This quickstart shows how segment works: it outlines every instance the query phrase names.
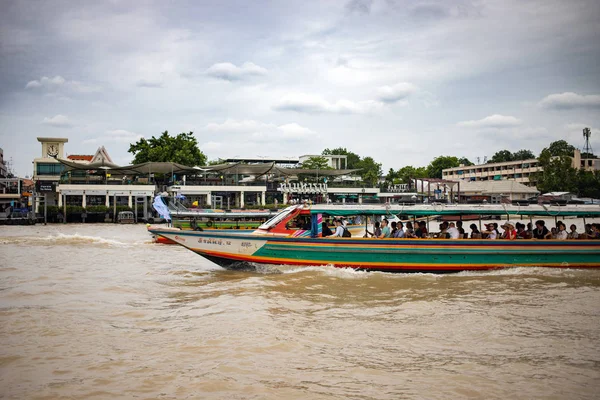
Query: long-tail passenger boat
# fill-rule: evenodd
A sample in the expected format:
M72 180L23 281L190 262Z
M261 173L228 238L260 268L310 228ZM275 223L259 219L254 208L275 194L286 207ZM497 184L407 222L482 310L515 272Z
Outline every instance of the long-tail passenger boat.
M399 216L411 218L427 218L453 215L458 221L462 215L533 218L600 218L600 205L579 205L557 206L535 205L454 205L432 204L428 205L299 205L286 208L252 232L244 231L183 231L175 232L158 228L149 230L153 233L169 239L224 267L235 265L241 262L265 264L317 266L331 265L366 270L408 272L450 272L468 270L482 270L511 267L600 268L600 240L540 240L532 239L510 240L467 239L448 239L426 238L422 239L388 238L384 239L359 237L322 237L322 221L327 217L360 218L364 221L374 217ZM311 229L303 229L294 224L299 219L304 219Z

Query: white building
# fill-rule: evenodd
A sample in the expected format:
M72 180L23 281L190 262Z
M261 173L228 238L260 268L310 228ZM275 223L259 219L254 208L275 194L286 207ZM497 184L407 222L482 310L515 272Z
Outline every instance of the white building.
M327 160L327 165L334 169L347 169L347 155L303 155L299 157L300 164L304 163L311 158L323 158Z
M37 137L38 141L42 144L40 157L34 159L34 173L33 178L37 193L35 208L37 212L44 197L48 205L55 205L62 207L66 204L79 205L85 208L90 205L103 205L108 207L116 205L127 205L132 208L135 197L142 197L149 201L154 195L155 185L138 185L120 181L90 181L78 175L74 172L68 176L67 180L61 183L61 175L65 170L65 166L59 162L57 158L64 159L64 145L68 142L68 138L51 138ZM90 164L105 163L114 165L103 145L96 152L93 156L71 156L66 159L79 164Z
M512 180L530 186L535 186L535 178L536 174L543 171L537 159L529 159L515 161L496 163L491 163L468 166L461 166L453 168L443 169L441 178L449 180L489 181ZM600 159L582 159L580 151L576 149L572 158L572 167L576 169L584 169L588 171L593 171L600 170Z

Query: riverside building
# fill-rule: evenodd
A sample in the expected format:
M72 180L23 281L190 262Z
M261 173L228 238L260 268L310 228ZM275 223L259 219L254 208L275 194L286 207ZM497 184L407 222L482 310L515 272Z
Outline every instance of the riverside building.
M445 169L442 172L442 178L449 180L488 181L512 180L529 186L535 186L536 182L536 175L543 171L543 167L539 165L539 161L536 159L514 161L466 166L462 165L458 167ZM572 167L578 169L584 169L588 171L593 171L600 170L600 159L596 159L582 158L580 151L576 149L572 158Z

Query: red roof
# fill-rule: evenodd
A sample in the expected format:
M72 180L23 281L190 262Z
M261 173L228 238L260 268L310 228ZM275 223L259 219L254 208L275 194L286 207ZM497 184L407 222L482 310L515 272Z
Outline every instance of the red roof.
M89 161L91 162L93 158L93 155L69 155L67 158L71 160Z

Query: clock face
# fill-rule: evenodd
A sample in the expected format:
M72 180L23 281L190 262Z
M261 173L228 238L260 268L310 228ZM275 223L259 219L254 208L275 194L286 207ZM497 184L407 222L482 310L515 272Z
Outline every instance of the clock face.
M53 157L58 155L58 146L55 144L49 144L47 148L47 153L48 155Z

